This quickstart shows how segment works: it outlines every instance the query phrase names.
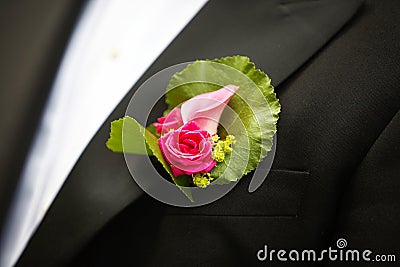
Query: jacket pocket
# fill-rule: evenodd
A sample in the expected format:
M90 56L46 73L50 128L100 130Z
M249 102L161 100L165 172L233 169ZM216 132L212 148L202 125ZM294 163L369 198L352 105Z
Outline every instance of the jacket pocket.
M167 214L174 215L192 215L215 216L260 216L297 217L298 213L303 201L304 196L309 180L310 173L305 171L298 171L271 169L266 179L260 187L252 193L247 192L251 176L243 177L231 191L220 199L214 202L204 206L192 208L179 208L171 207L166 210Z

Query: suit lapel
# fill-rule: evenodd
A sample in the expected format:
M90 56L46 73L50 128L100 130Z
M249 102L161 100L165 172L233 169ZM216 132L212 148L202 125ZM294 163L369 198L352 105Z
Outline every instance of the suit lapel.
M1 229L16 186L32 139L55 74L64 50L83 1L77 0L71 1L67 0L55 1L42 0L37 2L27 1L2 1L0 8L0 29L3 39L0 45L0 54L2 59L0 88L0 120L2 124L0 151L0 229Z
M259 68L270 74L274 85L278 85L304 63L333 36L356 11L360 5L360 0L344 0L340 1L306 1L302 2L256 1L250 5L241 1L210 1L146 72L110 116L90 143L74 168L40 226L29 243L19 262L20 266L31 265L65 264L72 257L113 217L142 194L130 176L122 155L109 152L105 146L111 121L124 115L126 107L131 97L140 84L157 71L174 64L201 58L212 58L237 54L249 56Z

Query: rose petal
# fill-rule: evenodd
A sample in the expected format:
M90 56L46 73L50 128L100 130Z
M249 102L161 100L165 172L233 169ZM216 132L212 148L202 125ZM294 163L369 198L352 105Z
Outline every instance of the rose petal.
M208 167L201 172L206 173L207 173L211 171L215 166L216 165L216 161L212 161Z
M235 94L239 87L234 85L228 85L218 90L213 92L198 95L188 100L182 104L181 109L181 113L182 119L184 123L192 121L196 122L199 128L206 131L211 134L215 134L218 126L220 117L226 105L230 100L233 95Z
M174 177L177 177L185 174L186 173L182 170L178 168L174 167L170 168L172 169L172 174L173 172Z
M212 157L212 144L210 140L203 135L204 131L200 129L195 122L190 122L175 131L169 132L158 139L159 146L166 160L169 164L175 177L184 174L192 175L192 174L211 170L216 164ZM189 131L182 129L198 129L196 130ZM183 135L185 138L181 139Z
M179 108L174 108L169 114L164 117L158 118L157 120L158 122L152 124L156 127L156 130L158 134L163 135L167 133L171 130L175 130L182 126L184 124L182 118L181 113L181 109Z

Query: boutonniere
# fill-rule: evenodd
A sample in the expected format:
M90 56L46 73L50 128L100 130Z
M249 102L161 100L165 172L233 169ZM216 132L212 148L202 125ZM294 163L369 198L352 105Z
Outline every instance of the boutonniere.
M145 121L135 118L135 112L143 102L145 97L135 105L132 101L125 117L112 122L110 136L106 144L111 151L152 157L156 158L169 177L158 175L162 181L169 181L182 191L190 201L197 201L191 189L202 190L235 182L256 168L259 162L266 157L271 148L280 110L280 106L269 77L255 66L246 56L233 56L210 60L199 60L186 65L183 69L173 74L163 91L167 108L155 121L148 121L149 113ZM145 90L160 90L153 87ZM132 169L142 169L139 165ZM149 112L153 112L152 106Z

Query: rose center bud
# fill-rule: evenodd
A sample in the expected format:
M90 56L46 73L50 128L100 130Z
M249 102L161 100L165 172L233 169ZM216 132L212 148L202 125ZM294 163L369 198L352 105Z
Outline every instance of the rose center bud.
M187 123L180 128L174 131L171 131L159 138L158 142L164 156L171 167L172 172L175 177L185 174L190 175L197 173L206 173L216 166L216 162L212 157L212 142L209 140L210 136L208 132L200 129L196 122L191 121Z
M196 142L190 139L184 139L179 145L180 151L184 153L193 154L198 154L199 152L198 147Z

